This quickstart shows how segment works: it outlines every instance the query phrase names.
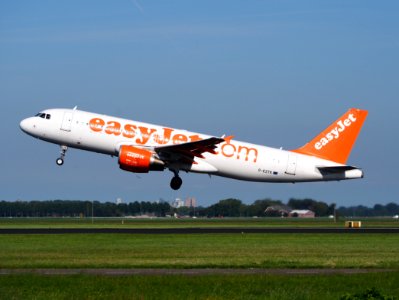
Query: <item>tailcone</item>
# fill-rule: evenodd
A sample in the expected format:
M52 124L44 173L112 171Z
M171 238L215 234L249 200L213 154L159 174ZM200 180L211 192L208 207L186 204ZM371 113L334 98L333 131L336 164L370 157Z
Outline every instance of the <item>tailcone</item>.
M363 170L359 169L352 169L354 170L349 170L345 172L345 178L348 179L357 179L364 178L364 174Z

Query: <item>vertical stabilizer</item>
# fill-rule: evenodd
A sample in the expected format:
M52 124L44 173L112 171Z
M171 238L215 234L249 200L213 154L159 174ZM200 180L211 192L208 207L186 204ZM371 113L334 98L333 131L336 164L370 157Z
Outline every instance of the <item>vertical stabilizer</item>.
M293 150L293 152L309 155L343 164L346 164L347 160L368 113L366 110L363 110L352 108L311 141L302 147L298 149Z

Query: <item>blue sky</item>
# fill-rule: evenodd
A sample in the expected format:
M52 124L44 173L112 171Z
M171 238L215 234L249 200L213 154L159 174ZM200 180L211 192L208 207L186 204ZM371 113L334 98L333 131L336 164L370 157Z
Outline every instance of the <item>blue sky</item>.
M399 86L399 3L395 1L233 1L72 1L0 1L0 98L2 103L0 162L0 200L63 199L90 199L112 201L119 197L126 201L183 198L194 195L203 206L233 196L249 204L257 199L269 197L286 201L291 197L309 197L340 205L349 205L397 202L399 197L397 188L399 160L398 123L397 119ZM194 174L182 174L184 182L182 189L176 192L169 189L170 171L138 175L118 170L117 158L71 149L62 168L54 164L59 152L58 146L38 141L22 133L19 128L20 120L46 108L71 107L76 105L81 109L215 135L232 134L236 139L274 147L297 148L311 139L350 107L357 107L369 110L369 116L348 163L364 168L366 179L335 183L289 184L252 183Z

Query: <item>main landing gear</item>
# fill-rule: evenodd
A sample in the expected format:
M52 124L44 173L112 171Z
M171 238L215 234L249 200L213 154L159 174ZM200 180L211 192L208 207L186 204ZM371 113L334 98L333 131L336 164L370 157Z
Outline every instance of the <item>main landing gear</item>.
M176 190L180 189L181 186L183 182L181 178L179 177L178 172L179 171L173 170L171 171L174 173L174 177L172 179L170 183L170 187L174 190Z
M58 159L57 157L56 163L58 166L62 166L64 163L64 158L66 154L66 152L68 148L67 146L63 145L61 145L61 149L60 154L61 155Z

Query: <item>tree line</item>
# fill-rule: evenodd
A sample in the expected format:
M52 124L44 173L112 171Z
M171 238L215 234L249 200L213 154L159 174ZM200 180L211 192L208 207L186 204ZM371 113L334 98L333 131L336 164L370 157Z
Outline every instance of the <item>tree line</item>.
M334 203L330 204L312 199L301 199L291 198L286 204L279 200L267 199L256 200L251 204L246 204L238 199L231 198L222 200L207 207L188 207L172 208L168 202L151 202L139 201L118 204L111 202L59 200L39 201L0 201L0 217L88 217L92 216L101 217L117 217L143 215L145 214L160 217L177 214L201 217L273 217L271 216L281 217L281 211L295 209L308 209L314 212L316 216L323 217L335 214L341 216L364 216L368 217L377 216L388 216L399 215L399 205L395 203L389 203L385 205L377 204L372 207L361 206L341 207L337 208ZM267 210L270 206L274 209Z
M171 208L168 203L142 202L135 201L127 204L125 203L118 204L110 202L88 201L56 200L51 200L47 201L17 201L13 202L3 201L0 202L0 217L87 217L91 216L102 217L114 217L129 216L149 214L160 217L170 213Z

